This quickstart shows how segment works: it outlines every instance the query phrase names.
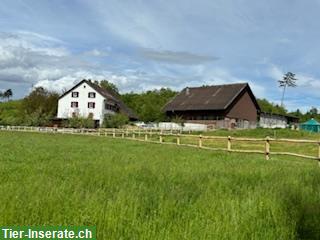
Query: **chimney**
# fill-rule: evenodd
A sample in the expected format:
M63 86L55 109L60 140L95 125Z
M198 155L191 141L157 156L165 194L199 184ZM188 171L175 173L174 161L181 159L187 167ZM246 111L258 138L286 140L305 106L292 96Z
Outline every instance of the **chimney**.
M186 91L186 95L189 95L190 94L190 90L187 86Z

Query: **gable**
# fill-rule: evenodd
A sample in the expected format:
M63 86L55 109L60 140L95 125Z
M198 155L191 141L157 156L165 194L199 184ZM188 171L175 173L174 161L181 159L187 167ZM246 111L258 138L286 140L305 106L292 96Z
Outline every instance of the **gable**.
M246 90L241 94L237 97L237 98L229 107L226 116L230 118L242 119L250 121L256 121L258 116L258 112L259 110L255 105L255 104L248 91Z
M85 80L83 80L77 84L67 91L60 96L59 99L60 99L73 92L79 90L79 88L83 87L83 86L87 87L91 89L90 91L95 92L97 94L98 94L104 98L106 97L104 96L100 93L94 88L93 88L91 84L89 84L89 82Z

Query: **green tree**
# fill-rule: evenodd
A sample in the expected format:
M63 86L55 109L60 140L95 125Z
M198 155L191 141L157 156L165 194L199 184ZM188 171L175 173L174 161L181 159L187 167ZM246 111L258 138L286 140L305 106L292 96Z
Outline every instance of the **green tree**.
M145 122L157 122L166 120L166 116L162 110L165 104L178 93L168 88L162 88L158 90L151 90L146 92L138 93L127 93L122 95L122 99L126 105L135 111L139 117L139 119Z
M11 96L12 98L13 93L11 89L7 89L6 91L1 93L1 98L6 99L7 99L8 102Z
M266 99L257 99L257 100L262 112L272 113L277 114L286 114L287 112L287 110L282 106L280 106L271 102L270 102Z
M287 87L296 87L296 81L298 80L292 72L287 72L283 77L283 79L282 80L278 80L279 84L280 85L278 86L283 88L283 91L281 101L281 105L283 108L283 103L284 99L285 91Z
M41 119L47 119L47 120L55 116L57 111L57 107L59 96L56 92L51 92L41 87L37 87L26 97L23 99L22 104L22 110L25 117L26 121L33 125L43 125L45 121L36 122L32 120L29 121L28 119L33 117Z
M113 83L110 82L106 80L101 80L99 84L100 87L107 90L110 90L115 93L119 95L119 90L117 86Z

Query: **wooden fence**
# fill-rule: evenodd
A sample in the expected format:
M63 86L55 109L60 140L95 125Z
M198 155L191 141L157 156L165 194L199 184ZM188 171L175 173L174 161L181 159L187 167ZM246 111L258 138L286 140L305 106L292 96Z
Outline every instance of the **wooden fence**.
M268 137L264 138L252 138L216 136L210 136L187 134L176 133L172 130L168 131L149 130L141 129L106 129L102 128L98 129L81 129L65 128L43 127L12 126L11 126L0 126L0 131L12 131L35 132L42 132L56 134L74 134L89 135L102 136L140 141L163 144L174 144L180 146L196 147L203 149L224 151L228 152L249 153L264 154L266 160L270 160L270 155L285 155L299 157L308 159L317 160L320 167L320 141L310 140L286 139L276 139ZM274 143L280 143L284 144L289 143L301 144L306 143L315 145L317 148L317 152L316 156L302 154L289 152L275 151L271 151L271 145ZM233 147L236 142L263 143L265 149L261 150L254 150L234 149ZM216 147L204 146L203 141L221 141L225 140L225 147ZM182 139L192 139L196 144L182 143ZM169 141L165 141L166 138Z

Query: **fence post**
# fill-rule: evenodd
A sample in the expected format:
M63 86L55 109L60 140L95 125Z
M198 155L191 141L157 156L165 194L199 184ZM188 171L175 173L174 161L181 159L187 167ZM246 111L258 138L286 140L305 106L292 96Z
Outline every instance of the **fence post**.
M122 131L122 138L124 138L125 134L124 136L124 131Z
M145 141L148 141L148 136L146 132L145 135Z
M231 136L228 136L227 150L230 151L231 151Z
M116 134L115 133L115 129L113 129L113 137L114 139Z
M270 158L270 140L268 136L267 135L265 142L265 156L266 160L269 160Z
M162 130L159 135L159 142L162 143L163 142L162 135Z
M320 168L320 142L318 142L318 164Z
M200 133L199 138L199 143L198 144L200 149L202 146L202 135Z
M180 136L181 135L177 134L177 145L180 145Z
M135 139L135 133L133 131L132 138Z

